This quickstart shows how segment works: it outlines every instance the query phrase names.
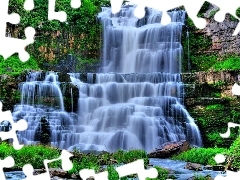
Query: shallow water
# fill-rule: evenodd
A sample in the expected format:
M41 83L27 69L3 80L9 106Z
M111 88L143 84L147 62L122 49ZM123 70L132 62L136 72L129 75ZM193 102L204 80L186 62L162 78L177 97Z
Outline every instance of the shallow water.
M213 178L220 174L223 175L221 171L204 170L202 165L202 167L203 171L195 171L189 170L184 168L186 164L186 162L182 161L178 161L167 159L162 159L150 158L150 162L148 162L154 166L158 166L163 167L170 170L174 171L174 174L173 174L176 178L178 180L186 180L189 178L194 176L195 175L200 175L205 176L209 175Z
M176 178L176 180L186 180L189 178L194 176L195 175L200 175L205 176L209 175L213 178L220 174L224 176L225 175L221 173L223 172L218 171L206 170L196 172L191 170L185 169L184 168L186 164L186 162L182 161L178 161L167 159L163 159L151 158L150 157L149 162L150 165L163 167L171 170L175 173L171 174L174 175ZM7 180L20 180L25 178L25 175L20 171L12 171L14 172L9 172L5 173L6 177Z

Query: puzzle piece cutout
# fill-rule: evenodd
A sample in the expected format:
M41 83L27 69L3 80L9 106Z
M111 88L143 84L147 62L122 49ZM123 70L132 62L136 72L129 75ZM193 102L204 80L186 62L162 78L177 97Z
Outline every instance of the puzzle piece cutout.
M122 166L115 168L119 175L119 178L129 175L137 174L139 180L144 180L148 177L149 178L157 178L158 174L158 172L155 168L145 169L144 168L144 161L142 158L131 163L126 164ZM94 170L86 169L84 169L79 172L80 177L84 180L85 180L90 177L94 177L95 180L108 180L108 173L107 171L96 174Z
M72 154L65 150L62 150L61 154L58 158L50 160L45 159L44 161L44 165L46 172L38 175L33 175L34 170L31 164L27 164L23 166L23 171L26 176L27 177L23 180L44 180L50 180L51 177L50 176L48 165L48 163L50 163L56 161L61 160L62 169L65 171L71 170L70 169L74 166L73 165L69 158L73 156Z
M0 178L1 180L5 180L6 179L5 176L3 169L4 168L8 168L13 167L15 162L14 163L14 159L10 156L6 157L4 160L0 160Z
M0 138L3 140L9 139L13 139L13 145L14 149L18 150L22 148L23 146L24 145L20 145L17 136L16 131L21 131L26 130L28 125L26 121L23 119L20 120L16 122L13 121L13 119L12 115L10 111L2 111L2 102L0 102L0 112L1 114L0 119L0 123L4 121L7 121L12 124L10 125L12 126L11 130L6 132L2 131L0 131Z
M138 18L143 18L145 14L145 7L147 7L162 11L162 15L161 24L166 25L170 23L171 19L167 12L168 10L176 8L182 6L184 6L187 12L189 17L193 20L194 23L197 28L202 29L207 25L205 19L198 17L197 18L198 13L200 10L205 1L206 0L199 0L195 1L189 0L170 0L166 1L162 0L147 0L149 1L143 0L130 0L129 3L132 4L136 5L136 10L135 8L134 15ZM216 21L221 22L223 22L227 13L229 13L239 20L240 20L236 15L236 10L240 5L240 1L232 0L226 1L212 0L208 0L206 1L217 6L221 9L217 12L214 17ZM122 5L124 0L111 0L112 13L114 14L120 11L121 5ZM240 25L239 23L233 34L233 35L237 35L240 29Z

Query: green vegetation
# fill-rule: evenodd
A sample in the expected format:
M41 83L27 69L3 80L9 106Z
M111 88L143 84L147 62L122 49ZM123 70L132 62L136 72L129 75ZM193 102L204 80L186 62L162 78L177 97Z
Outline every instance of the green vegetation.
M157 178L147 178L147 180L166 180L167 179L169 175L167 174L169 174L168 170L165 169L157 166L154 166L154 168L156 168L158 172L158 174Z
M209 53L210 54L205 53L203 54L204 51L209 51L210 48L212 44L211 38L198 33L197 34L197 29L192 21L188 16L185 23L187 25L183 27L182 39L183 53L183 63L182 61L183 67L183 71L188 71L188 58L191 64L191 71L193 72L200 71L204 71L210 69L216 62L217 58L215 54ZM189 52L188 49L188 44L189 46ZM187 32L189 33L187 36ZM188 43L189 40L189 45Z
M217 62L213 67L213 69L217 71L230 70L240 70L240 57L238 56L232 56L234 57L229 57L222 61Z
M25 146L21 149L19 150L15 150L12 145L10 145L4 142L3 141L0 145L0 158L3 159L7 157L7 156L11 156L13 157L15 161L15 165L14 168L19 169L20 169L26 164L30 163L33 167L34 168L44 168L43 161L45 159L51 159L58 158L60 155L60 150L52 148L51 147L38 145L39 146ZM60 162L54 162L50 164L49 163L49 167L60 167Z
M240 111L238 107L238 106L227 104L230 103L226 100L227 101L223 104L218 104L202 105L197 108L191 109L191 107L188 109L191 115L195 120L200 130L203 139L204 147L218 147L229 148L230 146L233 142L239 135L239 127L231 128L231 132L230 137L226 138L222 138L219 133L225 133L227 130L227 126L228 122L240 123ZM233 99L231 103L234 103Z
M24 0L10 0L9 9L9 13L18 13L21 17L21 22L17 25L8 24L8 31L10 31L12 37L25 38L24 29L29 26L34 27L36 31L35 42L27 47L27 51L36 59L40 68L44 70L44 63L56 63L60 60L66 58L67 54L71 53L75 55L80 59L87 59L89 63L93 63L99 59L101 43L101 25L96 19L97 14L101 11L101 6L110 6L110 1L106 0L81 0L81 8L75 9L71 8L70 4L71 0L60 0L56 1L55 11L65 11L67 14L67 22L61 22L57 20L48 21L48 4L43 0L35 1L35 8L31 11L27 11L23 8Z
M228 158L231 162L231 166L236 168L240 169L240 160L239 162L240 156L240 137L238 137L230 147L229 150L228 154L229 158Z
M18 56L14 55L16 56L12 56L5 60L1 57L0 58L0 74L15 75L19 75L23 72L27 70L39 70L38 64L34 57L30 57L30 59L24 63L19 60Z
M190 162L197 163L205 165L216 165L216 163L214 159L215 155L220 154L218 153L225 154L229 151L227 149L223 148L193 148L180 154L172 157L171 159L176 160L178 160Z
M70 158L73 163L73 168L68 172L70 175L74 173L74 174L78 175L80 170L90 168L88 169L93 169L97 172L101 172L103 166L107 165L106 168L109 173L109 179L114 180L118 179L118 175L114 167L132 162L138 159L143 159L144 161L145 168L147 168L148 162L148 158L146 152L142 150L133 150L127 151L119 150L113 153L103 152L99 154L89 153L85 154L78 151L71 152L74 156ZM13 169L19 170L26 164L30 164L36 169L40 169L45 167L43 163L44 159L52 159L60 157L61 152L60 150L49 146L38 145L30 146L25 146L19 150L15 150L12 145L5 142L1 142L0 147L0 159L4 159L8 156L12 156L15 160L15 165ZM159 167L156 167L159 173L158 177L157 179L161 180L166 179L167 175L168 175L168 171ZM55 161L57 162L50 163L49 166L51 168L61 168L61 161ZM123 180L127 179L127 176L120 179ZM130 177L136 177L136 175L131 175Z
M193 148L178 155L173 156L172 159L175 160L180 160L185 161L202 164L205 165L216 165L216 163L214 159L215 155L220 154L221 154L225 155L226 159L223 165L227 165L229 167L237 169L240 169L240 164L239 160L240 156L240 137L238 137L232 144L229 149L221 148Z
M210 37L211 36L207 36L196 28L192 20L188 17L186 19L185 25L187 25L183 27L182 41L183 51L184 49L183 56L183 70L184 72L188 71L188 60L190 61L191 65L191 71L193 72L204 71L215 70L213 71L232 70L239 70L240 68L240 58L231 54L226 55L225 57L221 57L213 51L211 51L212 41ZM198 14L198 18L199 17L205 18L203 14L209 9L209 3L205 2ZM213 18L216 13L219 10L212 10L209 14L209 19ZM240 9L239 7L236 11L236 15L240 18ZM238 20L231 15L230 16L230 20L233 21ZM189 33L189 53L188 50L188 43L187 30Z

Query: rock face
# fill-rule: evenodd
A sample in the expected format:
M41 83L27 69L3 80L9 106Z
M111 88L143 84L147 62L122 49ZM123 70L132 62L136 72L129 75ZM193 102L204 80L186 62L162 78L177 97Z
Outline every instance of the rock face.
M204 16L207 20L207 26L202 30L197 31L201 34L204 34L208 36L212 39L212 46L210 50L209 51L218 53L219 55L234 54L239 55L240 53L240 42L239 33L237 36L233 36L234 31L238 25L238 21L232 19L230 15L231 14L227 14L224 21L222 22L218 22L214 20L214 15L218 9L218 7L211 5L209 9L205 14L204 12Z
M186 141L182 141L184 142L169 143L165 144L162 148L156 149L152 152L148 154L148 157L151 158L168 158L175 154L177 154L185 151L190 149L190 144Z

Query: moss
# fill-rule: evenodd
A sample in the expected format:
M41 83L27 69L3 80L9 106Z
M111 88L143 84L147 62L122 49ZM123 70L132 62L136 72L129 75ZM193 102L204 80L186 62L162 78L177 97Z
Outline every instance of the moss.
M231 133L229 138L222 138L219 134L227 132L227 128L228 122L232 122L240 124L240 109L239 107L234 105L233 101L238 101L236 98L235 100L231 100L231 104L227 99L225 102L217 104L215 103L210 104L206 105L202 105L195 107L189 107L188 110L191 115L195 120L197 124L198 125L202 135L204 146L205 147L220 147L229 148L232 143L239 135L238 127L234 128L231 129Z
M240 57L238 56L232 56L228 57L224 59L223 60L216 63L213 67L214 70L216 71L231 70L240 70Z
M192 20L188 17L186 19L185 26L183 27L182 34L182 38L183 54L183 58L182 62L183 72L187 72L188 70L189 64L188 66L188 61L190 61L191 70L192 72L201 71L206 71L208 70L216 63L217 57L214 53L202 53L209 50L212 44L212 42L211 38L202 34L197 33L197 29L194 24ZM187 33L188 31L189 35L188 37ZM188 47L189 44L189 49Z

